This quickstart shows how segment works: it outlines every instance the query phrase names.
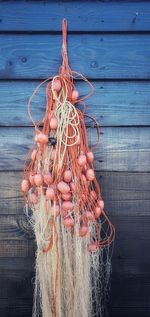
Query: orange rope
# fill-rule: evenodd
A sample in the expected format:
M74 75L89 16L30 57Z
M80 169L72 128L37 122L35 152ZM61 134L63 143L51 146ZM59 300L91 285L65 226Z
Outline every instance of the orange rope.
M84 166L79 166L78 161L79 155L86 154L89 150L87 139L87 132L84 120L85 115L93 120L97 133L97 144L91 147L90 151L97 148L100 143L100 128L96 120L91 116L84 113L86 108L85 101L94 91L93 85L81 74L70 69L68 61L67 48L67 22L64 18L62 24L62 33L63 37L62 44L62 65L59 74L55 77L61 82L61 88L67 96L67 100L75 107L76 102L84 106L83 112L76 108L76 115L72 118L72 125L68 124L68 135L67 144L68 146L63 159L63 166L60 171L59 164L59 156L56 152L55 165L53 169L54 173L53 185L56 185L55 199L56 203L61 196L57 189L58 182L63 179L63 174L66 168L71 170L74 181L74 185L75 189L71 188L70 193L76 197L76 207L75 211L81 218L81 223L88 224L88 220L86 212L87 210L93 213L97 205L99 200L102 200L101 189L95 177L92 181L86 180L86 171L90 169L94 170L93 162L87 161ZM50 119L53 117L55 109L55 102L52 89L53 81L52 83L53 78L49 77L37 86L31 96L28 103L28 114L34 126L36 135L41 132L48 137L50 133ZM100 216L93 221L93 226L95 226L96 237L97 239L96 243L99 248L103 248L111 244L114 238L115 230L104 210L102 210ZM57 259L54 286L54 317L56 317L57 313L56 301L58 282L58 276L60 264L59 243L59 238L56 226L56 219L51 216L49 225L50 233L49 241L47 246L43 248L43 252L46 253L50 251L55 243L56 247ZM39 144L37 148L37 154L34 160L28 163L28 159L31 155L31 150L24 164L24 177L27 181L31 173L42 173L43 161L45 160L46 144ZM43 118L37 123L33 118L31 112L31 106L33 98L41 87L41 86L46 83L46 110ZM72 92L75 88L73 81L75 79L80 79L87 83L90 88L90 90L87 95L72 102ZM107 223L109 230L103 239L101 232L100 224L103 217ZM75 144L76 138L73 127L77 125L78 119L79 118L78 128L80 139L79 144ZM61 89L57 96L58 100L60 99L60 103L63 102L61 93ZM27 193L24 197L28 205L30 205L30 200ZM60 151L65 151L65 146L62 142ZM93 190L96 194L94 200L91 194ZM46 183L43 186L43 191L46 190ZM73 110L70 113L70 117L74 115ZM55 234L55 241L53 241L53 231ZM55 136L55 132L53 132L54 138Z

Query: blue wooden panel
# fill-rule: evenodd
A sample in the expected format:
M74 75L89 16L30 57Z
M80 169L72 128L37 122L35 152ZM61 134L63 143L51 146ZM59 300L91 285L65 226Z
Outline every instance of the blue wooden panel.
M0 316L3 317L17 317L30 317L32 314L32 304L33 300L31 299L26 298L24 299L18 299L14 300L13 298L6 298L4 299L0 299Z
M150 74L149 62L150 58L150 35L128 35L106 34L100 35L98 34L92 35L87 34L77 35L70 35L68 39L69 45L69 56L72 69L82 73L87 77L92 78L127 78L150 79ZM26 35L1 35L0 38L1 47L0 52L0 78L43 78L51 76L57 73L61 62L61 42L62 40L60 35Z
M116 240L113 258L112 290L110 306L110 317L148 317L150 313L149 297L150 281L149 267L150 263L149 247L150 201L150 143L149 139L150 131L150 122L150 83L142 79L150 79L149 61L150 57L150 37L146 31L150 31L150 2L137 0L125 1L101 1L95 0L71 1L44 1L13 1L0 1L0 79L13 79L13 81L0 81L0 125L9 127L0 127L0 168L1 172L0 183L1 192L0 199L0 317L30 317L32 307L32 286L30 282L32 275L32 262L34 254L34 240L23 214L23 203L20 191L20 183L22 172L14 172L22 170L25 157L33 139L33 129L24 126L30 125L26 110L27 101L33 89L41 78L56 74L61 61L61 34L54 34L53 31L61 32L61 21L64 16L68 19L69 29L74 34L69 34L69 55L72 68L82 73L88 77L94 79L95 93L89 100L88 112L92 113L101 125L108 126L101 128L101 142L95 153L95 167L97 171L97 177L101 184L106 210L116 227ZM94 143L96 139L95 129L88 129L88 135L89 143ZM40 117L43 110L44 103L40 103L40 108L34 102L33 109ZM80 83L79 88L82 94L84 90L84 85ZM29 82L23 79L32 79ZM130 80L124 82L122 79Z
M128 128L122 127L109 128L103 127L101 130L101 143L95 151L95 170L118 171L141 171L143 172L150 171L150 140L149 136L150 132L150 127L135 128L129 127ZM23 170L23 162L26 157L28 149L33 145L33 128L21 128L1 128L0 132L0 170ZM89 144L95 145L97 138L96 129L90 128L87 132Z
M149 1L99 1L95 1L89 0L91 1L4 1L6 2L1 1L0 6L0 31L15 31L60 31L62 17L67 17L69 25L69 30L78 31L144 31L150 30L150 6Z
M149 293L150 283L149 285L150 278L149 274L142 274L138 276L135 276L137 277L131 275L125 276L123 278L119 276L115 276L112 280L111 296L110 309L110 317L148 317L150 316Z
M150 82L146 82L142 81L138 82L131 81L127 82L112 82L92 81L95 90L93 95L87 100L87 108L86 113L91 114L95 117L100 126L129 126L140 125L138 126L150 125ZM27 107L28 99L39 82L35 81L0 81L0 94L1 98L0 105L0 126L27 126L32 124L27 112ZM38 120L42 117L45 110L45 84L38 95L34 97L31 109L35 120ZM87 85L81 82L75 84L80 92L80 96L87 93L89 88ZM87 125L92 123L86 118L85 117Z

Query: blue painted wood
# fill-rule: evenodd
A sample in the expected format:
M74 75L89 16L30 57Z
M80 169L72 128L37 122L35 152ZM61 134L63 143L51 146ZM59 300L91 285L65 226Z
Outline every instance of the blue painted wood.
M150 171L150 140L149 136L150 132L150 128L148 127L136 128L138 127L111 127L113 128L105 127L101 127L101 133L100 144L95 151L95 170L118 171L131 171L146 172ZM1 128L0 139L0 170L23 170L23 162L26 157L28 150L33 144L33 138L34 134L32 128L8 128L4 127L6 128ZM87 130L89 145L95 145L97 138L96 129L91 128Z
M60 31L62 17L67 17L69 25L69 30L74 31L145 31L150 30L150 8L149 1L99 1L93 0L87 1L82 1L10 1L0 2L0 31Z
M92 81L95 90L93 95L87 100L87 106L86 113L95 117L100 126L133 126L137 125L141 126L150 125L150 82L146 82L142 81L138 82L114 82ZM35 81L1 81L0 84L0 126L25 126L32 124L27 112L27 107L28 99L39 82ZM35 120L39 120L43 115L45 108L45 86L40 90L40 94L34 97L31 109ZM86 84L77 81L76 86L82 96L88 92L89 88ZM87 125L92 122L85 117Z
M149 248L150 242L149 238L150 202L149 190L150 184L150 143L149 138L150 128L144 125L150 126L149 87L149 81L144 83L144 79L150 79L149 63L150 49L150 39L147 31L150 31L150 1L101 1L95 0L71 1L27 1L0 1L0 31L9 33L0 35L0 79L10 78L14 81L0 81L0 124L9 126L0 128L0 170L10 170L0 173L0 270L0 317L31 317L32 295L30 282L32 271L32 261L34 254L34 241L23 215L23 203L20 191L21 172L14 171L22 170L25 157L33 139L32 129L25 127L29 123L26 111L27 100L36 83L32 81L16 81L16 79L40 79L56 73L60 65L61 35L51 34L54 30L60 32L62 18L67 17L69 25L69 31L73 31L74 35L69 35L69 55L72 68L93 79L98 79L94 82L95 88L95 95L89 99L89 111L96 117L100 124L108 126L101 128L101 143L95 152L95 166L98 171L97 176L101 184L106 210L116 227L116 239L113 260L112 293L110 307L110 317L148 317L150 313L149 297L150 281L149 269L150 261ZM88 138L90 143L94 143L96 139L95 129L88 130ZM42 113L44 102L37 108L34 102L33 107L39 117ZM29 30L38 34L26 34ZM84 88L82 84L79 89L83 93ZM131 79L125 83L121 79ZM21 34L14 34L8 32L19 32ZM143 79L136 83L135 79ZM103 78L111 81L102 81ZM112 34L103 34L108 32ZM141 127L132 127L137 125Z
M91 78L132 79L150 79L149 59L150 55L150 36L142 34L140 35L107 34L103 35L96 34L92 35L87 34L81 35L71 35L68 37L69 51L69 58L72 69L82 73L87 77ZM62 39L60 35L41 35L0 35L0 41L1 45L0 54L0 78L39 78L44 78L55 75L57 73L61 63L61 43Z
M21 317L30 317L32 314L32 304L33 300L31 299L25 298L17 299L16 297L16 300L9 298L9 301L8 298L4 298L6 299L0 299L0 316L3 317L16 317L14 316Z

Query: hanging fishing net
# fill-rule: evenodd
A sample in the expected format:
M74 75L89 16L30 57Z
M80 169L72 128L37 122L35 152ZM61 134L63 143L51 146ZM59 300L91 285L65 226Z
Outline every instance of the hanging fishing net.
M109 291L111 264L112 243L114 239L114 228L104 210L104 202L102 198L100 187L96 179L93 165L94 161L93 148L88 146L84 111L79 110L78 104L85 106L85 99L91 95L93 88L90 82L80 74L71 70L68 63L66 40L67 24L65 18L62 23L63 38L62 49L62 65L59 70L59 74L42 82L35 90L29 100L28 107L28 113L34 125L35 131L34 145L30 151L24 165L24 177L21 186L25 202L26 214L34 232L37 246L36 253L34 293L33 317L103 317L105 305ZM42 85L46 85L46 101L44 117L38 122L34 122L30 109L34 97L40 89ZM75 80L82 80L88 85L90 92L80 99L79 93L74 84ZM94 118L94 127L97 131L99 145L99 128Z

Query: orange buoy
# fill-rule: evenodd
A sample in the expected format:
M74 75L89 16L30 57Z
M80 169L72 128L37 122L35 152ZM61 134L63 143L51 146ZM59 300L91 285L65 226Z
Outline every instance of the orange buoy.
M53 188L52 187L48 187L46 191L46 198L49 200L54 200L55 196L55 193Z
M70 228L74 226L75 222L74 223L74 219L69 216L64 219L63 220L63 224L66 228Z
M53 89L57 92L59 92L61 88L61 83L59 79L55 79L52 84Z
M88 169L86 173L86 176L89 181L93 181L95 178L94 170L92 169Z
M57 187L60 192L64 194L67 194L70 190L70 188L68 184L62 181L58 183Z
M98 248L98 244L95 242L91 243L89 243L88 246L88 251L92 252L96 252Z
M86 154L88 162L93 163L94 159L94 155L92 151L88 151Z
M72 202L70 201L63 201L62 206L63 209L69 211L67 210L72 210L74 206Z
M72 174L71 170L65 170L64 175L64 181L68 183L71 182L72 178Z
M40 187L43 183L43 178L41 174L36 174L34 177L34 182L36 186Z
M95 206L94 213L96 219L99 218L99 217L101 213L101 208L97 206L96 208Z
M88 226L86 224L82 224L84 225L81 225L79 232L79 234L81 237L85 236L88 232Z
M58 126L58 121L56 117L52 117L50 121L50 127L52 130L56 130Z
M72 101L76 101L77 100L79 96L79 92L77 90L73 90L72 93L72 98L71 96Z
M25 179L23 179L21 184L21 188L24 193L26 193L29 189L30 185L29 187L29 181Z
M43 133L39 133L37 136L37 142L39 142L43 144L46 144L48 141L48 136Z
M83 154L81 154L78 158L78 163L80 166L84 166L86 164L87 160L86 156Z
M44 181L47 185L51 185L53 182L53 178L51 173L48 173L43 175Z
M102 211L104 208L104 201L102 200L98 200L97 205L98 203L98 205L101 209Z

